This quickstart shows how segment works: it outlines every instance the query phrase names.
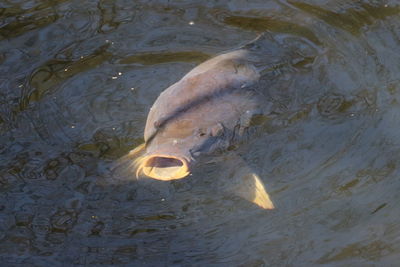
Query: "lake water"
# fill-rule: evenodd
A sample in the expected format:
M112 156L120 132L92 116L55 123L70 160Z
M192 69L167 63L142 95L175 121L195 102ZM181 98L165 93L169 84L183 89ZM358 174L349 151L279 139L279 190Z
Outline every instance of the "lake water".
M397 266L400 261L400 164L400 6L398 1L282 0L145 1L107 0L80 1L68 0L0 0L0 260L2 266L360 266ZM268 93L275 100L271 119L237 151L260 176L277 209L264 211L251 203L221 190L229 181L225 167L216 162L203 164L188 178L172 182L130 178L117 180L110 168L118 159L143 141L143 131L148 110L160 92L179 79L193 67L210 57L246 44L262 32L267 32L285 42L290 52L272 72Z

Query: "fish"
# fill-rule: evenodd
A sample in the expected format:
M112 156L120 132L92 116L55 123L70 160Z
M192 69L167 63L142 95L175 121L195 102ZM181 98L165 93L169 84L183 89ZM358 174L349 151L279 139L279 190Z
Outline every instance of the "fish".
M143 175L157 180L168 181L185 178L191 173L201 158L231 150L247 138L256 118L264 115L267 99L264 93L270 79L267 74L273 73L282 62L286 55L281 52L280 45L270 35L262 34L253 41L231 51L226 52L209 59L192 69L178 81L170 86L161 93L155 101L148 114L144 131L144 143L131 151L126 158L130 159L130 165L135 171L137 177ZM254 203L264 209L273 209L274 205L260 177L246 165L238 155L230 158L234 165L241 167L234 176L239 176L240 183L235 182L235 189L238 195Z

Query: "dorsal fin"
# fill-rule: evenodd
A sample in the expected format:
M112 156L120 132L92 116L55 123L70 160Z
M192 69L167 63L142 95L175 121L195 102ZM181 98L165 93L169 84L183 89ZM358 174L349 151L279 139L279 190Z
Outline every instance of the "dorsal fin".
M240 49L245 49L251 52L271 57L274 56L281 55L283 50L285 50L279 40L281 38L276 38L277 34L273 34L268 32L264 32L260 34L258 34L256 38L240 47Z

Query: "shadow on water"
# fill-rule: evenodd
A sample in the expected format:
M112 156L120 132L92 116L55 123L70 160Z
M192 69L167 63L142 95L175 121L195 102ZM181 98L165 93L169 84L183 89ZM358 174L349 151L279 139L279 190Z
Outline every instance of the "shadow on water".
M55 11L55 7L60 4L67 1L65 0L57 0L55 1L43 1L32 7L28 8L24 8L23 4L19 5L15 3L7 7L2 6L0 9L0 18L6 21L5 25L0 28L0 33L1 39L5 39L12 38L30 31L34 30L39 29L55 22L59 17Z
M292 5L300 10L318 18L335 28L344 30L352 34L359 34L363 27L374 24L377 20L381 20L387 17L397 15L399 14L400 10L398 6L381 5L377 6L372 4L364 3L355 4L355 7L346 8L344 12L335 12L331 10L306 3L294 1L287 1Z
M393 266L400 260L399 227L399 134L400 28L399 5L394 1L291 1L135 1L24 1L0 3L0 209L0 261L6 266L111 266L307 266L320 264L330 266ZM167 183L153 180L115 177L110 168L115 161L143 141L143 130L148 110L161 91L178 80L193 67L214 55L240 47L266 30L278 39L282 50L291 50L281 62L265 62L266 97L270 113L254 122L254 132L242 146L234 149L249 165L240 169L223 155L207 160L188 178ZM225 190L232 182L231 177L249 167L256 170L276 206L274 210L263 210Z
M167 53L169 52L163 53L149 53L137 54L130 56L125 57L119 61L120 64L132 64L136 63L146 65L152 65L164 63L177 62L191 62L200 63L208 59L210 57L203 53L194 51L192 52L181 52Z
M61 83L79 73L87 71L100 65L112 57L111 53L107 52L108 45L105 45L97 49L92 53L94 54L85 57L81 56L81 58L75 61L63 60L51 60L35 70L30 79L29 84L34 90L30 92L28 97L22 99L20 106L20 112L29 106L29 103L40 101L45 95L50 93L50 90L56 88Z
M317 44L320 44L318 39L313 32L309 29L300 25L288 22L285 22L278 19L265 17L263 18L258 17L254 17L236 16L232 15L224 18L224 22L225 24L241 28L245 30L249 30L261 32L266 31L270 31L275 32L292 34L304 37L313 42Z

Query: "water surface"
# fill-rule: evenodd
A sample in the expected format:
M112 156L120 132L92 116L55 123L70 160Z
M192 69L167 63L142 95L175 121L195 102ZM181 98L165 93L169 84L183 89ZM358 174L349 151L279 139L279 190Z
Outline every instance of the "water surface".
M400 134L398 127L400 116L400 6L397 1L297 1L293 0L257 1L146 1L2 0L0 5L0 259L4 266L310 266L395 266L400 259L399 192ZM290 52L272 72L268 92L274 103L270 120L237 151L260 175L277 208L273 211L265 210L221 190L234 166L227 171L217 163L206 163L187 179L167 183L153 180L117 179L109 169L115 161L141 142L147 112L159 93L199 63L222 52L234 49L252 40L261 32L269 32L285 41Z

